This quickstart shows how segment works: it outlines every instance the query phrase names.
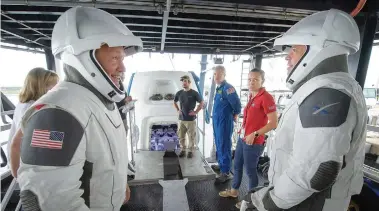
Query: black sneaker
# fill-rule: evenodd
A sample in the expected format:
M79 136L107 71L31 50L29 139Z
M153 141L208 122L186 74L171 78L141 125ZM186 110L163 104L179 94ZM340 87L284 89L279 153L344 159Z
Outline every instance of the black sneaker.
M192 152L188 152L187 157L188 158L192 158L193 157L193 153Z
M229 173L225 174L227 173L223 173L217 178L216 179L216 183L224 183L229 180L232 179L232 175Z
M180 157L184 157L185 153L185 151L183 149L179 154L178 156Z

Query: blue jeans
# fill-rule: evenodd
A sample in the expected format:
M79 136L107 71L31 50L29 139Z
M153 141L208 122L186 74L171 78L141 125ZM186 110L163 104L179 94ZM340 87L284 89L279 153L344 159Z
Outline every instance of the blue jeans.
M242 181L243 167L244 165L249 181L249 191L256 187L258 184L257 166L259 158L263 151L264 147L263 145L259 145L255 144L251 145L247 145L243 140L239 139L237 145L234 158L234 175L232 184L232 188L238 190Z

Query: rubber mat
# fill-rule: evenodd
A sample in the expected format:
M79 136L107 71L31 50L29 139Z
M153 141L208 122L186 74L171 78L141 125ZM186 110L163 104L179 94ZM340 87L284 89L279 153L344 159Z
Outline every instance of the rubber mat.
M163 210L166 211L189 211L188 198L187 196L185 187L188 181L188 179L186 178L182 180L165 180L167 181L160 180L159 183L163 188Z
M186 184L186 189L189 207L191 211L235 211L239 210L235 206L239 199L223 198L218 195L219 192L231 187L231 180L223 184L215 184L215 180L210 180L206 181L191 181ZM163 211L163 188L158 184L156 185L144 185L131 187L131 198L129 202L121 208L121 211ZM244 174L240 189L240 199L248 192L247 184L248 182L246 174ZM263 185L264 179L260 177L260 185Z

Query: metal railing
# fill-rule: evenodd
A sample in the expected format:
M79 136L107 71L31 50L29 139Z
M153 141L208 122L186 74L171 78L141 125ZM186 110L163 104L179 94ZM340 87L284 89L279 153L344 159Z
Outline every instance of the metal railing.
M367 165L363 165L363 172L365 177L369 179L378 183L379 183L379 170L374 168Z
M201 133L202 139L201 138L202 142L202 155L205 156L205 127L206 121L205 123L206 114L204 109L202 109L202 117L203 115L202 122L202 128L199 127L199 118L196 118L197 131L199 131ZM200 140L196 141L199 143ZM199 147L198 145L197 147Z
M6 193L1 202L1 211L4 211L6 208L13 193L17 187L17 181L14 177L12 181L8 188ZM3 111L3 109L1 109L1 119L3 124L0 131L1 132L8 130L10 130L11 126L11 123L7 122L5 117L14 114L14 110L8 111ZM1 168L3 168L9 165L7 156L6 156L4 151L2 147L3 146L7 144L7 140L2 141L1 144L1 157L2 159ZM10 169L6 170L8 171L2 172L1 176L1 180L2 180L12 175ZM20 199L15 210L17 211L20 210L21 206L21 202Z
M13 115L14 114L14 110L10 110L12 111L1 111L1 118L3 124L5 124L0 127L0 132L8 130L11 128L11 123L7 122L5 117L9 115ZM1 143L2 145L1 146L4 144L2 143Z
M365 177L369 179L378 183L379 183L379 169L374 168L365 164L363 166L363 172ZM379 133L379 126L378 126L367 124L367 131L370 131Z

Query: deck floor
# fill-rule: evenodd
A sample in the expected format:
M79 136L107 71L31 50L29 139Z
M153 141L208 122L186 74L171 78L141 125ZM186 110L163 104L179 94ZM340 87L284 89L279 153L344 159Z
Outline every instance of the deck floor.
M189 181L186 186L186 190L190 211L231 211L238 210L235 206L239 199L227 198L223 198L218 195L219 192L231 187L231 180L223 184L215 184L215 180L199 181ZM140 185L131 187L131 198L129 202L121 208L121 211L163 211L163 188L158 184L151 185ZM240 190L240 199L248 192L248 182L246 174L244 174ZM260 176L260 185L263 185L264 179Z

